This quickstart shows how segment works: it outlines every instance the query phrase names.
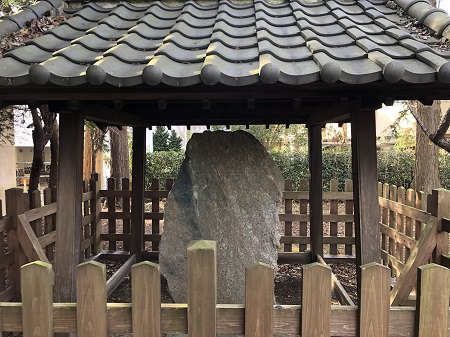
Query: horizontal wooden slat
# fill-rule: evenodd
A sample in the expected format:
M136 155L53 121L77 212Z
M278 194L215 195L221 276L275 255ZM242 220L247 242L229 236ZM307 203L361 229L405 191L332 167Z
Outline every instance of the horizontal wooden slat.
M355 239L351 237L336 237L324 236L323 239L323 243L326 244L355 244ZM308 244L310 243L310 239L309 237L299 236L282 236L280 240L280 243L296 244Z
M450 219L444 218L442 220L442 230L446 232L450 233Z
M94 197L94 191L87 191L89 192L84 192L82 195L82 202L89 201L87 200L92 200Z
M145 234L144 237L144 241L160 242L161 238L161 234Z
M279 252L278 255L278 263L281 264L307 264L312 262L312 257L311 252L307 251L307 252L294 253L286 252Z
M404 234L399 232L392 228L380 223L380 229L381 233L382 233L390 237L390 238L403 245L410 249L413 249L417 242L417 241Z
M411 218L423 223L429 223L435 219L431 214L419 209L402 204L379 196L379 203L380 207L383 207L400 214Z
M323 259L328 263L354 263L356 260L356 256L352 255L338 255L328 254L324 254Z
M34 221L41 218L54 214L57 212L57 203L54 203L26 211L24 214L28 222Z
M53 231L38 238L38 240L41 246L44 247L45 247L55 242L56 242L56 231Z
M118 190L100 190L99 195L100 193L100 197L131 197L131 190L120 191ZM167 198L169 193L169 191L165 190L160 190L158 191L145 191L144 194L144 198L149 198L147 199L156 198Z
M324 191L323 194L323 200L353 200L353 193L351 192L334 192ZM309 200L309 192L307 191L284 191L283 193L283 197L284 199L305 200Z
M233 335L244 334L244 315L245 309L243 305L223 305L217 305L217 335ZM300 327L301 307L297 305L275 305L274 310L274 335L300 335ZM332 336L347 336L352 337L357 335L357 307L347 306L332 306L330 325L330 331ZM187 304L161 304L161 330L163 334L187 333ZM414 337L415 319L415 307L390 307L389 337ZM127 334L132 333L131 304L109 303L107 307L108 325L108 331L113 334ZM76 332L76 304L54 304L54 328L56 333L67 333ZM22 332L22 312L20 303L0 303L2 331ZM446 336L450 337L450 325Z
M352 214L324 214L323 217L323 222L353 222L354 220L354 215ZM285 221L291 222L293 221L306 222L310 220L310 215L308 214L279 214L279 220L283 222L287 222Z
M0 220L0 232L2 232L9 231L12 227L12 218L10 216L6 216L1 219Z
M101 212L100 214L100 218L103 219L131 219L131 212ZM153 219L162 220L164 216L164 213L158 212L145 212L144 215L144 219L148 220L149 219Z
M445 267L450 269L450 256L448 256L442 255L441 258L441 265Z
M10 251L1 256L0 257L0 269L2 269L14 264L14 253Z

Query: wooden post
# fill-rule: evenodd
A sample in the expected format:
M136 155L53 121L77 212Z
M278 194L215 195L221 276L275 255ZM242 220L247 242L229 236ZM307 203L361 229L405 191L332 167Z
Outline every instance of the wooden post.
M100 183L98 180L98 174L92 174L90 179L91 189L93 192L93 198L90 202L91 206L91 212L94 216L94 220L91 226L92 226L91 230L94 238L94 244L92 248L94 255L100 253L101 247L101 242L100 238L102 229L101 224L100 214L101 210L100 193Z
M323 256L323 214L322 207L323 209L322 186L322 142L321 125L309 125L308 128L309 150L309 163L310 181L309 192L310 214L310 225L311 249L313 261L316 260L317 255Z
M308 212L308 200L302 199L301 199L299 201L300 210L299 208L300 214L307 214ZM303 237L307 237L308 230L307 226L307 222L300 222L299 226L299 236ZM299 191L309 191L309 180L303 179L301 179L299 185ZM307 250L307 245L305 244L303 245L299 245L299 252L303 252Z
M113 214L115 214L116 210L116 197L114 196L108 196L107 201L108 213ZM111 234L115 234L116 232L116 224L117 224L115 215L114 217L109 218L108 221L108 233ZM108 191L115 191L116 189L116 183L115 178L111 177L107 179L107 187ZM116 251L116 244L115 237L114 239L109 241L108 244L108 250L111 251Z
M45 233L48 234L54 231L55 229L55 215L50 215L46 217L45 218ZM47 205L53 203L52 196L52 190L51 188L48 188L44 189L44 204ZM45 247L45 248L48 259L51 263L54 259L54 243L52 243Z
M431 212L433 216L437 217L438 223L438 235L436 243L436 248L433 254L433 262L440 264L442 255L449 255L449 236L448 232L442 230L442 218L450 218L450 190L441 188L432 190L431 201L431 206L429 211Z
M60 144L59 149L58 182L56 228L55 285L54 292L55 302L72 302L76 298L74 270L80 261L80 254L82 223L82 188L83 166L83 140L84 120L83 116L77 113L65 113L59 115L59 134Z
M417 288L418 292L417 297L416 322L416 337L439 337L448 335L448 319L450 292L450 272L447 268L434 264L429 264L418 268Z
M187 248L188 296L188 337L216 337L216 315L217 293L216 248L216 243L213 241L200 240L202 241L195 241Z
M21 266L21 282L22 304L23 337L30 337L36 336L40 337L53 337L53 291L52 287L53 283L53 275L52 266L48 263L38 261Z
M132 254L136 254L136 260L141 262L141 255L143 250L144 236L144 188L145 162L146 128L142 127L135 127L133 130L133 140L132 171L132 189L131 212L131 244L130 248Z
M152 199L151 197L152 212L155 217L152 218L152 234L157 235L160 233L159 226L160 228L160 221L158 217L157 216L160 210L159 206L160 198L158 197L153 197ZM150 190L155 191L159 191L160 188L159 179L155 178L152 181L151 185ZM159 251L159 241L152 241L152 251Z
M161 332L160 316L161 308L161 295L160 274L159 265L146 261L133 266L131 271L132 289L132 315L133 337L161 337Z
M7 242L8 250L14 253L14 263L8 267L9 285L16 288L17 296L20 292L20 279L19 268L24 261L23 254L21 251L17 237L17 231L18 215L24 213L27 209L24 196L29 197L24 194L22 189L16 188L12 188L5 191L6 207L6 215L12 217L12 228L8 231Z
M330 267L316 262L303 267L302 294L301 327L301 337L330 336L331 302L331 276L332 272Z
M364 337L374 336L374 331L376 336L381 337L389 337L389 331L390 297L389 298L390 286L390 271L388 267L373 263L361 266L361 297L359 315L359 336Z
M330 222L330 232L329 236L337 238L338 236L338 223L336 222ZM338 201L339 200L335 199L334 200L330 200L330 214L338 214ZM338 192L338 180L333 178L330 182L330 192ZM330 244L330 249L329 251L331 255L337 255L338 253L338 245L336 244Z
M123 212L129 214L130 212L130 198L129 196L125 196L122 198L122 202ZM130 219L123 219L123 233L129 235L130 235L131 231ZM130 189L129 178L122 178L122 189L126 194ZM126 239L124 239L123 244L123 250L125 251L129 251L130 249L130 238Z
M246 269L245 286L246 286L245 293L245 337L273 337L273 325L274 279L274 271L272 267L262 263L258 263Z
M352 152L352 167L354 190L354 213L356 250L357 266L359 266L373 262L380 263L380 241L379 218L379 212L377 190L377 163L376 140L375 111L354 111L351 112Z
M345 237L353 238L353 231L354 223L351 221L345 223ZM353 208L354 204L353 200L346 200L345 203L345 214L352 214L353 216ZM348 192L353 192L353 181L351 180L346 180L345 183L345 191ZM345 245L345 254L348 255L353 255L353 245Z
M292 214L292 206L293 200L291 199L287 199L287 198L283 201L285 201L284 206L285 206L284 213L287 214ZM287 236L292 236L292 221L287 221L285 222L284 235ZM285 180L285 191L292 191L292 182L290 179L286 179L288 180ZM285 243L284 246L284 252L292 252L292 244L289 244Z
M107 306L106 283L106 266L94 261L81 264L76 268L77 306L77 337L89 337L93 336L100 337L108 337L107 326Z

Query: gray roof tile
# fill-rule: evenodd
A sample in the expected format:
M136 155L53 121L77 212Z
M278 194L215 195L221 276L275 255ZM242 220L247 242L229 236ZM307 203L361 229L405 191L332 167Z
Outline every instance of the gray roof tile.
M279 82L292 85L299 85L319 81L327 83L339 82L358 84L378 81L424 83L436 81L450 84L450 62L430 47L414 39L411 35L397 27L391 19L396 17L395 10L385 7L382 0L332 0L312 2L308 0L293 0L280 4L270 4L263 0L256 0L252 3L238 4L223 0L216 5L200 0L174 4L156 0L146 5L135 6L129 3L121 3L112 8L103 8L93 3L86 4L81 10L71 13L73 17L48 33L5 55L0 61L0 86L35 84L42 85L49 83L60 86L73 86L88 83L92 85L133 86L143 83L152 86L162 84L179 87L198 84L240 86L261 82L268 84ZM406 0L395 0L433 29L444 34L450 34L449 17L440 11L432 11L426 2L411 3ZM50 5L50 0L23 11L27 15L39 14ZM14 21L1 19L0 32L14 30L18 25Z

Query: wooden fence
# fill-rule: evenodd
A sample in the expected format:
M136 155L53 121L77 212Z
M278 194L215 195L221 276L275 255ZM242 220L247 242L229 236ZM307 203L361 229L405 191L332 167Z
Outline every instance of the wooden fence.
M450 336L449 324L450 272L447 268L432 264L420 267L417 307L393 307L389 305L390 272L387 267L373 263L362 267L360 306L331 306L331 268L318 262L304 266L301 305L290 305L274 304L274 272L268 265L258 264L246 269L245 292L245 304L217 304L216 259L216 244L211 241L198 241L187 248L187 304L161 304L159 266L146 261L132 266L132 303L107 303L105 266L96 262L87 262L78 266L76 272L77 303L53 303L52 294L53 273L51 265L43 262L30 263L21 268L22 303L0 303L0 325L3 332L23 332L24 336L49 337L56 333L76 333L81 337L105 337L113 333L124 334L132 333L136 337L159 337L163 334L187 333L193 337L209 337L219 335L244 335L250 337L270 337L274 335L317 336L404 337L409 336L425 337Z
M324 241L325 251L330 255L353 256L355 251L352 181L345 181L345 192L338 191L338 180L330 180L330 191L323 193L325 213L324 218ZM99 196L105 199L104 208L100 214L100 219L104 220L101 238L104 249L113 251L118 250L128 250L131 233L130 222L131 214L130 210L131 194L128 179L122 179L122 190L115 190L116 182L111 177L107 182L108 190L99 190ZM310 242L309 229L309 204L308 181L304 180L300 181L300 190L296 191L292 189L292 181L286 180L283 195L283 199L279 217L282 234L281 241L283 252L303 252L308 250ZM168 179L162 188L158 179L154 179L149 190L145 191L144 195L146 206L144 217L146 224L144 237L146 250L155 252L159 251L160 234L163 228L164 210L165 203L173 184L173 179Z

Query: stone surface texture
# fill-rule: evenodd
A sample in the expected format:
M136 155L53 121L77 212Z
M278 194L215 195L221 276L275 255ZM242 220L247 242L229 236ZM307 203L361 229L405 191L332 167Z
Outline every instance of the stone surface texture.
M244 303L245 268L256 262L262 262L276 267L280 235L277 204L281 201L283 181L281 173L262 145L249 133L242 131L231 132L215 131L194 135L187 145L186 156L174 185L169 195L165 211L164 227L160 247L160 261L161 271L166 278L173 298L177 303L183 303L187 301L186 248L192 240L204 239L217 241L217 253L218 303Z

